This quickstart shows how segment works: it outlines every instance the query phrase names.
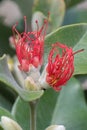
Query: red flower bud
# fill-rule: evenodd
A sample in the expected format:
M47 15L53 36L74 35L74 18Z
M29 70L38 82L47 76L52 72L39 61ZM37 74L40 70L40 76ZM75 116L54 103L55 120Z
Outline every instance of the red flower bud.
M79 53L77 52L83 51L83 49L76 52L73 52L72 48L67 47L67 46L60 43L57 43L53 44L52 50L50 52L48 58L48 62L46 70L47 72L46 78L46 82L51 86L57 91L59 91L61 88L61 86L66 84L66 83L71 77L74 71L74 54Z
M24 16L25 28L24 32L20 33L18 32L16 28L17 24L14 25L12 29L13 33L14 42L15 46L18 59L20 64L19 66L20 70L22 70L26 72L29 71L29 66L32 65L37 68L42 65L43 61L44 44L44 38L46 33L46 29L48 24L48 20L44 20L44 24L43 25L39 30L38 21L36 21L37 26L37 30L36 31L28 32L27 29L26 16Z

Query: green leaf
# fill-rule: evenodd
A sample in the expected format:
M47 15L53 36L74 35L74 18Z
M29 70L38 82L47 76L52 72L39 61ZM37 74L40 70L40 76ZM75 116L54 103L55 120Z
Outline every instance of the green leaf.
M79 6L75 6L67 10L66 13L63 24L66 25L67 23L67 25L75 23L78 23L87 22L87 16L86 18L87 10L86 8L82 8L85 6L82 5L77 5ZM85 5L85 3L83 4ZM82 7L81 8L81 6L82 6Z
M13 106L12 110L12 114L15 118L16 120L20 125L23 129L24 130L29 130L30 126L30 125L29 121L30 123L29 117L30 119L29 107L29 103L25 102L19 97L18 97Z
M47 90L46 90L42 98L40 98L40 102L39 100L37 111L38 109L37 114L37 130L46 130L44 129L50 125L53 114L57 99L59 95L59 93L54 91L53 89L49 89Z
M45 1L39 0L34 0L34 8L33 8L35 13L35 11L39 11L42 12L46 17L47 15L47 13L50 12L50 21L49 19L50 25L50 30L56 29L56 28L62 24L65 12L65 5L64 0L43 0Z
M0 130L5 130L1 127L3 126L0 126Z
M0 120L2 116L6 116L11 118L14 119L14 118L11 114L10 112L5 109L1 107L0 108Z
M54 110L56 102L58 95L59 94L54 91L52 90L54 89L49 89L47 90L46 90L42 98L41 97L38 103L37 110L37 130L44 130L51 122L53 110ZM30 117L29 110L30 112L29 105L29 104L24 102L21 98L18 98L15 103L12 110L12 114L15 118L19 124L20 124L23 129L24 130L29 130L29 125L30 127L29 120L30 122Z
M56 42L61 42L59 43L65 44L71 47L73 47L74 52L75 51L81 49L85 49L84 51L79 53L75 55L75 70L74 75L79 74L86 74L87 72L87 57L86 59L87 51L87 24L83 23L81 24L77 24L65 26L58 29L50 34L47 35L45 42L45 61L46 59L45 64L47 61L47 56L51 48L51 45Z
M56 107L55 107L52 121L51 125L52 124L60 124L65 126L66 128L66 130L86 130L87 128L87 106L85 101L83 92L78 81L76 79L72 78L68 83L65 88L64 86L62 90L63 91L61 91L58 99L56 103Z
M74 75L77 74L87 74L87 56L86 58L87 52L87 33L85 33L85 34L81 40L75 45L73 49L74 49L74 51L81 49L79 48L84 48L84 52L80 53L75 55L75 70Z
M11 106L12 106L11 102L6 99L3 95L0 95L0 106L1 106L8 109L9 110L11 110Z
M43 93L43 90L37 91L28 91L21 88L14 79L9 69L8 70L7 59L5 55L2 57L1 56L0 63L0 81L2 82L10 88L12 89L19 94L22 99L26 101L31 101L41 97Z
M81 2L82 2L86 0L65 0L66 6L69 7L73 6L80 3Z
M19 8L24 16L25 15L26 15L30 23L31 18L32 10L32 8L33 0L25 0L27 1L23 0L19 1L21 0L13 0L19 7Z
M0 106L5 108L6 109L10 111L12 108L12 106L17 96L17 94L13 91L8 88L9 87L4 87L4 83L3 85L0 81Z
M9 54L8 53L12 55L13 55L13 51L14 52L9 46L9 37L10 37L12 33L11 32L11 28L7 27L0 23L0 56L4 54L3 53Z

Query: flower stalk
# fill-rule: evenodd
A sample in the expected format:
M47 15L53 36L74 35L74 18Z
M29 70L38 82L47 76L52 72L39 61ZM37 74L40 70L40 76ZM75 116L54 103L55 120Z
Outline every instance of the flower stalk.
M37 103L39 102L36 101L31 101L30 103L29 101L30 109L30 130L36 130L36 118L37 112L36 111L37 107Z

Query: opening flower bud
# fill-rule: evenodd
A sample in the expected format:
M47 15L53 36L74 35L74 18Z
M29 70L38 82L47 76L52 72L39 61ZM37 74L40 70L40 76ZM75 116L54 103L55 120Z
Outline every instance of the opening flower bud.
M28 76L25 80L24 85L26 90L35 91L35 90L39 90L39 85L38 85L34 82L33 78Z
M4 130L22 130L22 129L17 122L5 116L2 116L1 119L1 126L2 126Z
M65 130L65 127L62 125L53 125L49 126L46 130Z

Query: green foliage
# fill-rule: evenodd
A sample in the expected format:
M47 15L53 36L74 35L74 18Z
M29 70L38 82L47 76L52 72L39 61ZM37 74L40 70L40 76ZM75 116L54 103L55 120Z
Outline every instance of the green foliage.
M62 24L65 12L65 4L63 0L43 0L45 1L41 0L34 0L34 7L33 8L34 12L38 11L42 12L46 17L47 15L47 13L50 12L50 16L49 20L50 26L50 30L54 30L55 29Z
M0 56L4 55L2 54L4 53L8 53L9 51L9 54L13 55L13 52L9 45L9 38L11 35L12 34L11 29L10 27L7 27L1 23L0 24L0 31L1 29L0 34Z
M24 130L29 130L30 126L29 121L30 123L30 118L29 120L30 114L29 107L29 103L25 102L19 97L18 97L13 106L12 110L11 114L12 112L12 114L20 125L23 129Z
M66 87L63 87L63 88L56 103L56 106L54 110L53 117L51 124L63 124L66 128L66 130L86 130L87 128L87 122L86 124L87 118L87 106L85 101L83 92L78 81L76 79L72 78L68 83Z
M5 109L1 107L0 108L0 118L1 120L1 116L6 116L11 118L14 119L14 118L11 114L10 112Z
M86 124L87 116L87 106L84 97L83 91L78 81L74 78L72 78L65 87L63 87L60 93L61 94L56 93L51 89L46 91L41 99L40 99L37 110L38 110L37 117L37 129L39 130L43 130L47 127L52 124L60 124L65 126L67 130L86 130L87 128L87 122ZM18 98L15 103L13 107L12 112L13 115L24 130L28 130L29 128L29 106L28 106L29 104L24 102L24 101L19 98Z
M59 93L54 91L53 89L49 89L47 90L46 90L42 98L40 98L40 102L39 100L37 111L38 109L37 114L37 126L38 130L43 130L50 125L53 114L57 99L59 95Z
M21 11L22 15L26 15L28 19L29 24L30 23L32 14L32 12L33 0L25 0L27 1L23 0L19 1L21 0L13 0L18 6Z
M3 129L0 125L0 130L4 130Z
M0 95L0 106L1 106L8 109L9 111L12 106L11 102L9 100L5 100L7 99L2 95Z
M86 1L84 0L65 0L65 1L67 8L68 8L80 3L81 2Z
M86 13L87 15L87 10L85 7L84 9L85 4L85 2L83 7L82 8L81 5L75 6L67 10L66 13L63 24L66 25L66 24L69 25L67 24L79 23L84 22L82 23L86 22L87 24L87 20Z
M38 103L37 112L37 129L39 130L43 130L51 123L52 115L54 109L56 104L57 96L58 98L58 93L57 93L51 89L49 90L47 90L42 97L42 99L41 97ZM24 130L29 130L30 125L29 122L30 118L29 117L30 113L29 115L30 110L29 108L29 104L25 102L20 98L18 97L14 105L13 106L12 110L12 114L18 122L23 129ZM51 96L52 98L49 97Z
M20 96L22 98L26 101L29 101L34 100L41 97L43 93L43 90L37 91L32 91L32 92L22 89L17 83L14 79L9 69L8 68L6 56L4 55L0 60L0 81L2 82L10 88L17 92Z

